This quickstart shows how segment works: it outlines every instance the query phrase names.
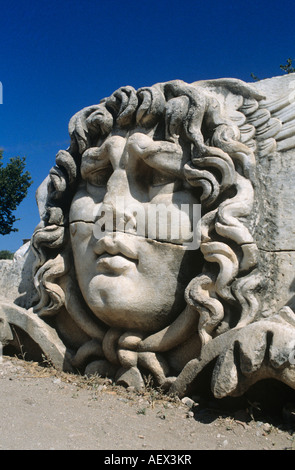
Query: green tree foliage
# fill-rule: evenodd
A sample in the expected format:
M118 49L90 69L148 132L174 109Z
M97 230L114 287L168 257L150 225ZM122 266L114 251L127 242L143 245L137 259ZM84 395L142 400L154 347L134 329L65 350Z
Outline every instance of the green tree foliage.
M286 62L286 65L280 65L280 69L284 72L288 74L293 73L295 73L295 68L293 65L293 60L295 59L289 58L288 58ZM260 81L260 78L258 77L253 73L251 73L251 78L255 81Z
M253 73L250 74L253 80L255 81L259 81L260 79Z
M0 250L0 259L8 260L12 260L14 255L14 253L8 250Z
M287 58L287 62L286 65L280 65L281 71L282 69L285 73L289 74L290 73L294 73L295 71L295 69L292 64L293 60L294 59L289 58L288 60Z
M3 235L18 231L18 229L13 227L13 225L17 220L13 214L17 207L25 197L27 194L28 189L32 183L31 177L28 171L24 172L25 166L25 157L12 157L4 168L2 160L3 156L2 151L0 151L0 234Z

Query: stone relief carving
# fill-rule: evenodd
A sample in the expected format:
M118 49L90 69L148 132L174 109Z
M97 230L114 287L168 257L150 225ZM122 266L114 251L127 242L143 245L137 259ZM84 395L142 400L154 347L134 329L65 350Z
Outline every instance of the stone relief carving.
M207 80L190 84L177 80L135 90L124 86L96 105L85 108L74 115L69 124L70 147L57 153L55 165L36 195L41 219L32 236L30 247L30 264L34 288L27 282L25 299L3 300L1 309L7 342L11 341L8 324L16 324L38 343L38 339L24 323L25 316L46 330L46 338L52 335L58 366L63 362L66 369L112 376L119 383L143 387L143 374L151 374L156 384L169 392L180 396L190 393L198 383L200 374L208 365L214 364L210 386L215 397L239 396L258 380L272 377L295 389L295 316L293 311L294 275L293 171L292 161L295 145L295 74L250 84L234 79ZM201 205L201 214L198 222L199 246L192 245L195 212L183 210ZM154 237L147 230L153 206L174 209L168 218L165 210L153 221ZM176 219L182 228L176 237L172 227ZM46 354L50 355L50 348L46 342Z

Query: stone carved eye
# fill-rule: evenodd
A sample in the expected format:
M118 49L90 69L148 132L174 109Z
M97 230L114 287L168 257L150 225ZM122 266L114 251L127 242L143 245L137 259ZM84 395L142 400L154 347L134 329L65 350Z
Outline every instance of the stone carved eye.
M175 181L175 177L169 174L164 174L166 173L159 170L154 169L153 174L152 182L152 186L161 186L172 183Z
M105 168L100 168L95 171L89 172L86 177L87 184L88 183L89 183L94 186L101 187L105 187L110 177L113 172L112 166L110 165L109 165Z

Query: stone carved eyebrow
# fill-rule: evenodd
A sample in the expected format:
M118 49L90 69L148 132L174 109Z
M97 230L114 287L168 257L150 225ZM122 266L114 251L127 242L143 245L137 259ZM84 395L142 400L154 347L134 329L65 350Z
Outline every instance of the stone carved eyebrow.
M87 179L89 175L94 173L109 166L110 160L109 162L109 157L105 147L97 147L91 148L85 151L82 157L81 166L81 175L83 179Z
M128 150L130 154L133 154L145 161L147 165L168 175L184 179L184 165L190 160L190 155L185 155L183 149L176 143L165 141L155 141L150 137L144 134L136 133L128 139Z
M81 161L81 175L84 180L91 175L109 167L114 166L116 162L120 157L124 147L125 143L124 139L117 136L114 136L107 139L101 146L97 147L93 147L88 149L83 153Z
M120 165L119 161L124 152L125 145L129 154L141 159L150 167L161 172L169 177L185 179L184 171L184 167L190 158L190 152L184 152L181 146L177 143L165 141L155 141L147 135L137 132L129 137L126 145L126 139L120 136L114 136L107 138L101 146L87 149L82 155L81 168L81 175L83 179L88 179L98 173L102 170Z

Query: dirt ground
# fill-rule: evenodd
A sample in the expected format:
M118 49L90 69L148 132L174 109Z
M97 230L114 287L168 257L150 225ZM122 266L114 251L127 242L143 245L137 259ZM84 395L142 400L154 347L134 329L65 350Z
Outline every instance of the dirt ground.
M263 414L259 408L259 403L248 403L247 407L231 410L220 409L215 403L199 403L196 397L192 400L182 400L166 397L159 391L148 388L140 393L113 385L109 380L96 377L89 378L58 372L50 367L41 367L38 363L24 361L15 357L3 356L0 365L0 450L94 450L131 451L160 451L229 450L295 450L295 404L287 403L279 415Z

